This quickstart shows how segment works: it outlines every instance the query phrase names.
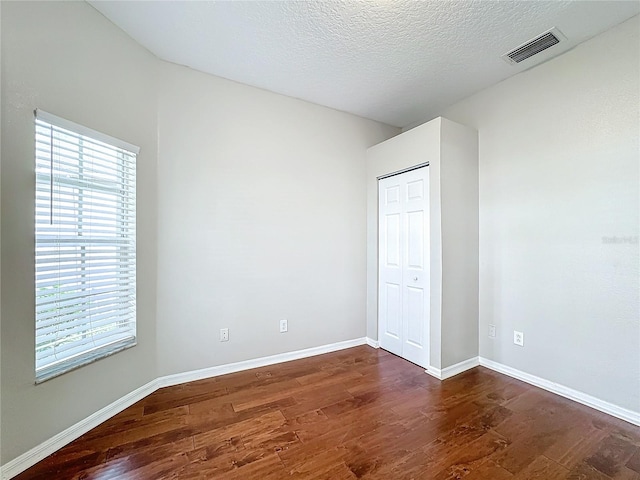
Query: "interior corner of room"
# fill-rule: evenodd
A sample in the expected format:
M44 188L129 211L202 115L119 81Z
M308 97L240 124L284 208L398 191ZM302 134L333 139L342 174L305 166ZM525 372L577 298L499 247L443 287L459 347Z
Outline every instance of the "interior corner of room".
M429 312L423 346L410 359L441 380L480 364L638 424L640 420L640 153L640 21L637 15L554 58L474 93L411 125L392 125L239 83L159 59L85 2L1 2L1 222L0 465L27 464L64 431L80 432L115 405L122 408L159 387L240 369L363 344L386 347L380 331L379 179L423 165L427 222L417 224L430 243L420 255L429 268L404 274L414 292L429 287L415 304ZM38 385L34 385L34 165L33 112L37 107L141 146L137 162L137 346ZM229 342L218 341L222 328L228 328Z

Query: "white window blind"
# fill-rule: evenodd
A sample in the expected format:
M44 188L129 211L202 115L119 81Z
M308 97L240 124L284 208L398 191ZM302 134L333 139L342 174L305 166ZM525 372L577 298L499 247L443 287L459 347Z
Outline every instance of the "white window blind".
M137 147L44 112L37 109L35 128L36 192L35 228L36 246L35 256L36 270L35 296L36 310L36 382L41 382L82 365L132 346L136 344L136 163Z

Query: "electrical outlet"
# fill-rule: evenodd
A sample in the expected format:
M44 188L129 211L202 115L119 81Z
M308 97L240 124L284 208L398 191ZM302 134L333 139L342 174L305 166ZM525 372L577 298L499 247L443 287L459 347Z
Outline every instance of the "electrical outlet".
M514 331L514 344L521 346L524 346L524 336L523 332Z
M280 333L284 333L288 331L288 323L287 319L283 319L281 320L280 321Z
M492 324L490 324L489 327L489 337L494 338L496 337L496 326Z
M227 328L223 328L221 329L220 330L220 342L225 342L229 341L229 329Z

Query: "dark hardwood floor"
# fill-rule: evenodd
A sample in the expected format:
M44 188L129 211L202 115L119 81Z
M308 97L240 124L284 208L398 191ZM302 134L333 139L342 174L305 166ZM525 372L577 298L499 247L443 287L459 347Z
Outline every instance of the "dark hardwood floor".
M246 480L305 479L332 480L349 479L443 479L640 480L640 428L487 369L479 367L442 382L424 374L424 370L386 352L363 346L330 354L161 389L91 431L22 474L16 479L239 479Z

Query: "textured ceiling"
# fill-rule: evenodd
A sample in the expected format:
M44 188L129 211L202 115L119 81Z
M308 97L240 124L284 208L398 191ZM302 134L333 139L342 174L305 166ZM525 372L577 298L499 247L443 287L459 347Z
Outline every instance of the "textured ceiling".
M476 92L571 48L581 42L639 13L640 1L509 1L473 0L451 1L381 0L320 1L177 2L171 1L90 1L92 5L141 44L160 58L229 79L348 112L400 127L431 119L448 106ZM568 40L516 66L512 66L501 60L501 55L553 27L558 27Z

